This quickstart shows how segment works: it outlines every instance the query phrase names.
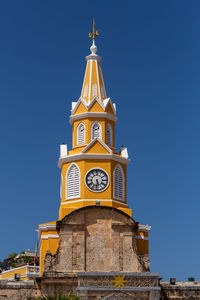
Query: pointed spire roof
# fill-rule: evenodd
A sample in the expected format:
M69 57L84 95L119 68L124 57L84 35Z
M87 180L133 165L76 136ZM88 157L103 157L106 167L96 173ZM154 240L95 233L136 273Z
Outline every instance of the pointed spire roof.
M98 31L95 31L95 23L93 20L93 31L90 32L88 36L92 37L93 42L91 47L90 48L91 54L86 57L86 61L87 61L85 74L81 93L81 98L85 99L86 103L90 103L93 99L95 97L102 101L107 98L104 84L103 77L100 65L101 57L96 54L97 50L97 46L95 44L95 39L98 35Z

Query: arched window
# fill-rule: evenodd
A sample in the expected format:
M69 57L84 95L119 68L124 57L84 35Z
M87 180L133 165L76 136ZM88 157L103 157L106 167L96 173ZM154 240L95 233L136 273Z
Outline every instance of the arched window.
M81 144L85 143L85 127L83 123L80 123L77 128L77 143L78 145Z
M101 140L101 126L99 122L94 122L92 125L91 132L92 140L96 138L100 138Z
M114 198L121 200L124 200L124 173L122 167L119 165L117 165L114 170Z
M74 163L72 163L67 172L66 179L66 199L77 198L81 197L80 196L80 171L78 166Z
M112 128L110 124L107 124L106 127L106 144L110 146L112 146Z

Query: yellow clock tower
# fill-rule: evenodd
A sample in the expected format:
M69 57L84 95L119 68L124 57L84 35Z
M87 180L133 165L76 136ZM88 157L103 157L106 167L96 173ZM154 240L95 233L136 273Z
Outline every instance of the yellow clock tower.
M112 102L111 98L107 97L102 73L100 63L101 59L97 52L97 47L95 44L95 39L98 33L95 29L93 21L93 31L88 35L92 37L93 42L90 48L91 53L86 58L86 68L80 97L77 102L72 102L70 121L72 128L72 148L70 151L65 143L60 146L59 168L61 169L61 202L59 212L59 221L69 214L78 209L93 205L112 207L121 211L131 217L132 213L127 204L127 166L129 162L127 148L123 147L117 152L115 146L115 125L117 121L116 110L116 105ZM53 255L56 251L59 243L59 236L55 222L51 222L39 225L40 249L40 274L42 274L46 252L50 251ZM138 248L141 253L148 253L148 235L149 227L140 225L138 233Z

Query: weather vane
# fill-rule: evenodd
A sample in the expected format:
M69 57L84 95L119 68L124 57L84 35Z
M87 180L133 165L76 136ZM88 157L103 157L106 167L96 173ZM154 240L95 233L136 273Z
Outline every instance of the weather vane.
M93 41L94 41L99 34L98 30L95 30L95 21L93 18L93 30L89 32L89 37L92 37Z

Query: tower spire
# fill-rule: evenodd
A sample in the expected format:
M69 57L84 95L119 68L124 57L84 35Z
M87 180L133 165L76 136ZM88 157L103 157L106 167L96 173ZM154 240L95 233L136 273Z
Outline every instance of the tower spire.
M93 25L92 29L89 33L89 37L92 38L92 44L90 48L91 53L86 58L87 63L86 68L85 75L82 88L81 97L85 99L87 103L90 103L93 99L95 97L102 101L107 98L106 97L106 93L104 84L103 77L100 65L101 58L100 56L96 54L97 50L97 46L95 44L95 40L99 35L99 31L95 29L95 21L93 18Z

